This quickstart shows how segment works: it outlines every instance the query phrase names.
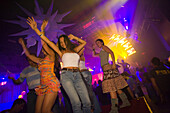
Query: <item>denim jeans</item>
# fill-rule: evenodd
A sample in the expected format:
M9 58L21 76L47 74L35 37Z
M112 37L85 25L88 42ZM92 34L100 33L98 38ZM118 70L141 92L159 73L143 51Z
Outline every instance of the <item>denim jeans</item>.
M70 99L72 106L73 112L76 113L91 113L91 105L89 97L86 86L85 85L80 74L80 72L74 72L63 70L62 69L61 76L61 81L62 85ZM81 103L82 101L82 110L81 107ZM81 101L79 100L81 99ZM80 96L80 99L79 98Z
M87 84L91 86L92 80L92 76L90 72L88 71L85 71L81 72Z
M35 92L36 91L29 91L27 94L27 113L35 113L35 108L37 96Z
M89 95L91 101L92 107L94 110L94 112L92 113L100 113L101 111L101 109L99 103L95 94L93 91L91 83L92 83L92 76L90 72L88 71L84 71L82 72L81 72L86 83L87 88Z

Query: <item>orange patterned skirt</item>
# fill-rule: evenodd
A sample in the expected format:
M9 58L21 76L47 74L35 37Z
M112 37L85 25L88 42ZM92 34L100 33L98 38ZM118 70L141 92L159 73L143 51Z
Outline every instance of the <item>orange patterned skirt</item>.
M60 91L60 83L56 77L54 73L49 73L45 76L41 75L41 80L40 81L41 85L35 89L37 95L44 95L50 93L58 93L56 92Z

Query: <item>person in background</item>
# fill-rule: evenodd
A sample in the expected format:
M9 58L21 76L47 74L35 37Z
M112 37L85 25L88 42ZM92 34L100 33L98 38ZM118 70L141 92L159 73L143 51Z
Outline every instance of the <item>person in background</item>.
M104 43L102 39L97 39L96 41L96 45L101 49L100 53L96 53L94 46L93 47L93 55L95 56L99 56L100 58L101 65L103 72L103 80L102 85L103 93L110 93L111 99L111 104L112 104L110 113L118 113L118 103L117 92L123 103L120 107L121 108L131 105L127 98L127 96L125 94L121 89L126 88L124 87L128 86L128 85L124 78L119 74L118 70L116 70L115 59L113 51L111 49L104 45ZM109 53L111 56L113 64L109 64Z
M95 92L95 93L98 98L102 111L102 113L108 113L109 111L109 109L107 109L110 104L111 104L110 99L110 97L108 93L103 93L102 86L102 81L100 80L98 80L98 84L100 84L96 87Z
M170 69L167 69L165 66L161 65L160 59L156 57L153 57L151 61L151 63L153 67L154 68L150 71L149 76L150 79L154 89L155 89L155 90L157 94L160 98L161 99L161 103L165 103L170 101L170 96L169 98L170 92Z
M22 72L20 73L20 77L18 79L14 79L14 78L9 76L9 77L7 78L12 79L13 83L16 84L20 84L26 79L29 91L27 94L27 113L34 113L35 111L35 107L37 96L35 92L35 88L40 85L40 73L37 68L37 64L31 60L27 57L27 59L30 65L28 67L24 68ZM34 54L33 56L35 56Z
M123 59L122 62L123 63L119 63L118 59L117 62L117 63L121 65L122 65L122 66L124 70L124 72L129 72L127 73L131 74L130 69L129 70L130 67L130 63L129 65L126 61L125 63Z
M128 88L127 86L127 89L132 98L134 98L134 94L136 97L136 98L140 97L139 94L140 96L140 92L137 86L137 85L136 81L132 78L131 78L129 73L127 72L125 72L121 74L123 76L127 82L129 86ZM132 91L132 95L131 93ZM130 89L129 90L129 88L130 88Z
M12 107L11 108L11 109L1 111L1 113L30 113L26 111L27 107L26 109L26 101L23 99L16 99L13 103Z
M84 47L79 53L80 56L79 69L82 75L82 77L84 81L88 91L91 102L91 108L93 112L94 113L100 113L101 111L99 103L94 92L93 93L92 82L92 76L90 72L85 65L85 64L84 49Z
M149 73L147 72L146 71L143 75L144 80L143 83L144 87L145 86L148 93L148 95L152 102L157 105L159 102L159 98L156 93L156 92L153 87L150 79L149 78Z

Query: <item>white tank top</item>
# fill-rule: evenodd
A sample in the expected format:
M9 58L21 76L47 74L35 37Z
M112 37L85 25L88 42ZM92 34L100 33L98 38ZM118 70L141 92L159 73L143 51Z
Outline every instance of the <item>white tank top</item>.
M70 67L78 67L78 65L80 57L77 53L64 53L62 57L63 67L63 68Z
M85 65L85 61L80 61L79 64L79 68L80 70L85 69L87 69Z

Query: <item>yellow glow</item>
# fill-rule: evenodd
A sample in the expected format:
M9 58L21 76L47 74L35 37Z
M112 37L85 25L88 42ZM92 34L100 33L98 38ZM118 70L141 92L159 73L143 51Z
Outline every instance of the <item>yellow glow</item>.
M115 57L115 61L117 61L118 57L120 56L124 59L125 59L129 56L135 53L136 53L136 52L131 43L124 37L117 34L113 34L111 37L111 39L110 37L107 43L106 41L106 45L114 52ZM111 56L109 56L109 60L112 61Z
M131 45L126 48L124 49L127 50L133 46Z
M87 69L91 72L91 71L95 71L91 69L91 68Z
M23 98L23 95L19 95L18 98Z
M63 64L64 63L60 62L61 70L63 68Z

